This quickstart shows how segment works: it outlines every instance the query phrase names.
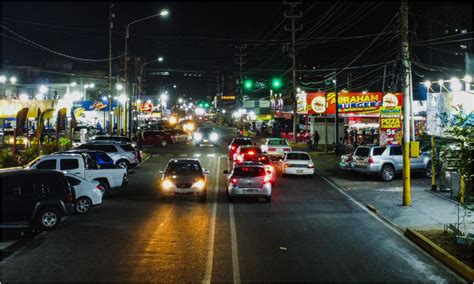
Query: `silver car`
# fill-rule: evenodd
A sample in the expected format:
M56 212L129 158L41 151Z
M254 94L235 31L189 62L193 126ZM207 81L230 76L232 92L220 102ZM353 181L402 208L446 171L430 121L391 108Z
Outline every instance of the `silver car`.
M361 146L357 147L352 157L351 167L354 172L378 174L384 182L393 180L397 172L402 172L403 168L403 153L402 146L394 145L387 146ZM410 166L412 171L422 171L426 177L431 177L431 157L429 152L422 152L418 158L410 158Z
M235 163L231 172L227 171L223 173L228 175L227 187L227 191L229 202L233 202L235 197L244 196L263 197L266 202L271 202L272 192L272 187L271 183L272 175L271 171L266 171L264 165L260 163L250 162L246 162L242 163Z

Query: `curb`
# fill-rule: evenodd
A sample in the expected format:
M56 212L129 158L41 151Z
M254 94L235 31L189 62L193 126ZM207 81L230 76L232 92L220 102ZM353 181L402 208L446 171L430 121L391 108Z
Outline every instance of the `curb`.
M465 264L460 261L420 233L410 229L405 229L405 236L416 244L439 261L447 266L456 272L460 275L465 279L470 282L474 281L474 270Z

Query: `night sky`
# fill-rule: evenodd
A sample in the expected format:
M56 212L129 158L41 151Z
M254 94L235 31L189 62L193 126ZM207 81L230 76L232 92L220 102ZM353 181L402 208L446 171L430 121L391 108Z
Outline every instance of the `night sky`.
M165 56L165 63L149 66L154 68L203 71L218 70L228 75L239 71L235 55L235 44L248 44L247 63L244 67L246 76L259 76L263 78L271 76L289 76L290 59L288 49L290 33L284 30L283 12L290 9L281 2L239 2L229 3L153 2L137 3L115 2L114 14L113 55L123 54L123 35L126 23L151 15L164 8L169 9L171 13L167 19L155 18L133 25L129 45L129 56L140 56L145 62L160 56ZM303 24L303 31L297 34L301 40L298 46L298 66L303 69L320 68L342 68L350 62L373 40L374 36L357 39L329 40L336 38L377 34L391 21L399 9L399 2L379 3L340 2L336 3L324 3L304 2L295 12L303 11L303 18L298 22ZM10 29L27 38L52 49L75 57L97 59L108 58L108 2L59 3L45 2L24 3L2 2L2 23ZM63 58L18 40L11 34L3 29L2 34L2 64L40 66L49 61L58 60L68 62L68 58ZM429 11L443 10L448 5L451 12L462 16L468 30L472 32L472 3L411 3L411 26L416 32L411 36L414 41L428 38L426 21L421 16L430 17ZM399 52L398 22L395 20L373 46L350 66L378 63L396 59ZM72 60L75 70L98 70L107 71L107 62L86 63ZM351 71L356 79L360 75L362 83L381 75L381 70L375 70L373 74L366 74L370 69ZM328 72L300 74L305 82L318 81ZM181 75L171 79L185 85L188 80ZM450 17L444 17L444 23L456 25ZM414 49L419 57L424 58L425 51ZM436 28L431 37L440 37L445 34L436 34ZM200 86L205 86L205 80L201 80ZM448 56L441 53L434 56Z

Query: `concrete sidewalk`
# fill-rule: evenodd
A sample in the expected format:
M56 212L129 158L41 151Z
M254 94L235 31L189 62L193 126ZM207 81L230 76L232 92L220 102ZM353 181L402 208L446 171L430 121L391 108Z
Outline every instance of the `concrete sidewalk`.
M330 154L325 154L321 152L310 152L316 168L321 174L332 181L347 192L366 205L371 205L377 209L378 213L402 229L410 228L415 229L443 229L445 225L458 223L458 211L459 213L460 230L466 233L474 233L474 217L471 211L465 209L454 200L449 197L449 193L433 192L430 190L431 186L430 179L425 178L420 174L412 173L411 188L411 206L406 207L402 206L402 179L401 174L397 175L396 180L389 182L382 182L377 176L373 176L356 173L339 169L339 158L334 153Z

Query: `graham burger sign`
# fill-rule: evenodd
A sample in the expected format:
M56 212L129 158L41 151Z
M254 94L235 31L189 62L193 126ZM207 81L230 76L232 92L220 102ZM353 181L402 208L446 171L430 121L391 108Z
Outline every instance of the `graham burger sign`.
M339 114L379 114L381 106L384 104L398 106L402 106L402 94L398 93L385 95L381 92L342 92L338 94L338 110ZM306 98L306 107L299 107L299 110L306 110L298 112L304 114L311 114L334 115L336 112L336 98L335 93L317 92L313 93L307 93Z

